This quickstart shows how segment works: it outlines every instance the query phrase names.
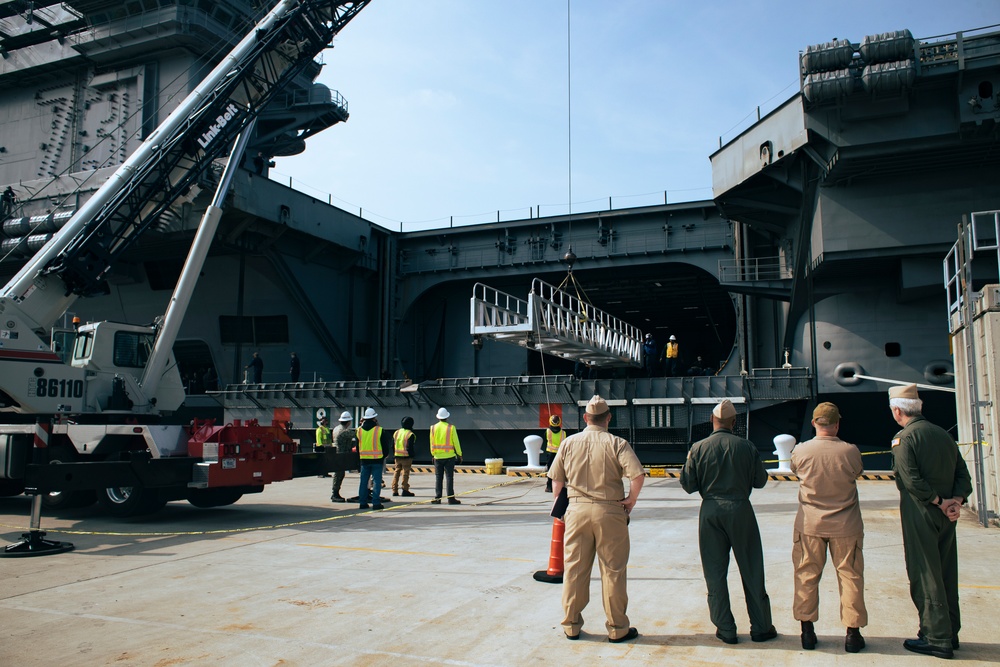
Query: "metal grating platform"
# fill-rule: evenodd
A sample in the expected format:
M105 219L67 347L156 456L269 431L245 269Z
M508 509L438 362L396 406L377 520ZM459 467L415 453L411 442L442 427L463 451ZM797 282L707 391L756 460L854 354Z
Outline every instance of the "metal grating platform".
M616 318L539 279L534 279L527 301L478 283L474 286L471 304L471 334L479 340L488 339L515 344L529 349L593 366L612 367L641 367L643 334L639 329Z
M572 385L574 378L568 375L550 376L480 377L445 379L424 382L419 385L419 393L430 402L440 405L534 405L546 403L572 403L576 401L575 394Z
M777 400L784 401L809 399L813 397L812 386L812 377L808 368L798 367L788 368L754 368L745 381L748 395L755 400Z
M228 385L222 390L207 393L225 408L247 408L268 409L278 407L313 408L335 406L339 408L368 407L393 407L410 405L413 400L400 390L410 383L400 380L373 380L366 381L309 382L287 383L239 384Z

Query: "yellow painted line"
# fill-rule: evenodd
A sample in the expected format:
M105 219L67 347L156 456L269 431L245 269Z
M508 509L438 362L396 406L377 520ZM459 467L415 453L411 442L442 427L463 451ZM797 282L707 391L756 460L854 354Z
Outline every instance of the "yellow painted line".
M982 589L987 590L1000 590L1000 586L980 585L963 584L959 584L960 588Z
M335 545L301 544L297 546L311 547L329 549L338 549L352 551L356 551L376 553L383 553L403 555L415 555L441 557L455 557L457 554L435 553L410 551L379 549L341 546Z
M681 476L680 471L670 470L657 467L649 467L647 470L647 476L651 478L669 478L676 479ZM887 472L885 473L864 473L857 478L861 480L874 481L893 481L895 478L894 473ZM769 473L768 478L775 481L799 481L799 479L795 474L783 473Z
M418 507L430 504L432 499L428 499L407 503L395 503L380 510L369 509L364 511L348 512L321 518L261 526L239 528L196 531L142 532L87 531L53 528L46 528L44 532L73 535L140 537L217 535L244 533L258 531L309 525L334 521L354 517L402 510L412 507ZM519 483L525 480L517 478L481 488L455 494L458 497ZM26 526L0 523L0 527L4 527L27 532L32 529Z

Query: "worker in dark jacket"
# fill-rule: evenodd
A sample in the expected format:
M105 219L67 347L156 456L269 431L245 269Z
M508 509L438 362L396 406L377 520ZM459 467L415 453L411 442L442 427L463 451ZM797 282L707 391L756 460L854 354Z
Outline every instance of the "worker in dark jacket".
M355 451L357 447L357 440L356 429L352 427L353 418L352 414L345 410L341 415L336 426L332 432L333 445L336 452L340 454ZM331 498L331 502L347 502L341 494L342 485L345 478L345 471L341 469L334 473Z
M915 384L889 389L890 407L894 420L903 428L891 440L896 486L900 493L900 516L907 573L910 583L910 593L919 615L918 638L904 640L904 649L941 658L951 658L959 645L960 616L958 590L958 565L955 521L960 517L960 509L973 490L967 466L955 442L948 432L926 420L921 413L922 405Z
M264 363L258 352L253 352L251 361L244 367L244 370L249 372L253 383L258 384L262 383L262 376Z
M737 410L729 400L723 400L712 411L713 432L709 437L693 444L681 474L680 483L687 493L698 491L703 498L699 518L699 544L704 576L707 584L710 619L717 628L716 636L726 644L738 643L736 624L731 610L727 579L731 550L735 556L741 577L751 624L750 632L752 641L761 642L775 638L777 634L772 622L769 598L765 588L762 546L757 521L749 498L752 488L763 488L768 478L755 444L732 433Z

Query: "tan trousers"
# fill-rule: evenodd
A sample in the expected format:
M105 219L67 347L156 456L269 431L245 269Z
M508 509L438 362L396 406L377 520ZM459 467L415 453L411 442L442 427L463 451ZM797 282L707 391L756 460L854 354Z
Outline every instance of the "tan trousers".
M626 612L628 603L626 573L630 547L626 513L620 504L587 503L572 498L565 514L563 606L566 614L562 624L565 634L572 636L579 634L583 621L582 612L590 600L590 582L595 554L599 563L604 607L607 619L606 624L609 638L616 639L627 634L629 630L629 620Z
M866 627L868 619L864 598L864 580L863 535L847 537L822 537L805 535L795 531L793 538L794 593L793 614L795 619L801 621L818 621L819 584L826 562L828 549L837 574L840 597L840 613L842 623L847 627Z
M410 487L409 480L413 462L412 457L400 457L398 455L395 459L393 480L392 481L392 489L394 493L398 491L400 487L400 480L402 483L402 491L409 491Z

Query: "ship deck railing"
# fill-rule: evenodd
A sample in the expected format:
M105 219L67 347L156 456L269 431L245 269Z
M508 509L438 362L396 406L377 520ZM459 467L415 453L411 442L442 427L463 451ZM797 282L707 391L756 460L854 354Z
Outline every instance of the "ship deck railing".
M257 383L230 384L221 390L205 392L225 408L270 409L278 407L301 408L335 407L341 409L363 406L370 407L401 407L412 405L412 398L404 389L413 383L403 380L359 380L357 381Z
M718 271L718 276L720 283L769 281L790 279L794 278L793 269L784 256L732 259L719 260Z

